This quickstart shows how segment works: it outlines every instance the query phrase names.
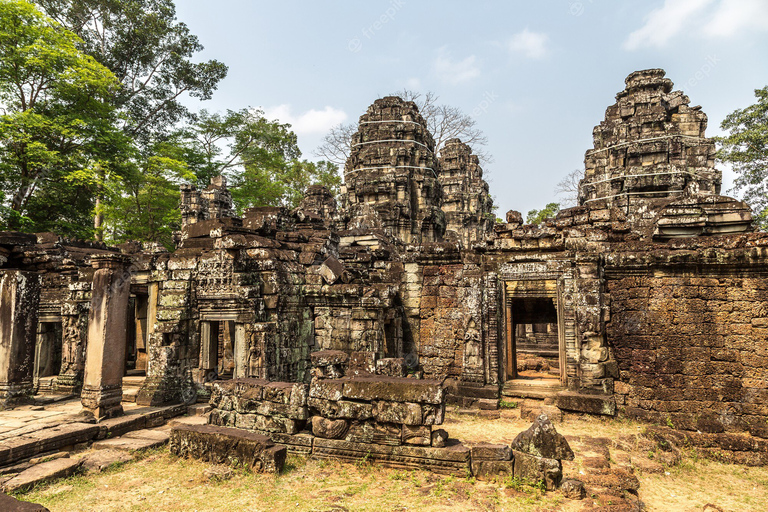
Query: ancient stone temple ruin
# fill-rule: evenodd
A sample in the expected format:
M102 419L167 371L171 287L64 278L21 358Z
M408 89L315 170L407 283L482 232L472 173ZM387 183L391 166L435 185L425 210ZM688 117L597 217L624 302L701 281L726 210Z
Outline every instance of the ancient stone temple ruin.
M677 429L754 462L768 463L768 234L754 232L749 205L720 195L721 173L714 166L715 142L705 136L707 116L658 69L632 73L594 132L594 147L586 152L578 204L537 225L525 225L516 210L497 223L484 174L470 147L454 138L439 151L415 104L393 96L376 100L361 117L344 172L344 186L338 202L324 187L311 186L299 208L250 208L237 217L224 177L215 178L204 191L187 184L181 190L182 227L175 251L129 243L118 247L66 239L52 234L0 233L0 405L9 408L36 393L81 394L84 407L99 419L120 413L120 399L150 405L212 400L211 424L259 432L294 450L325 456L354 457L367 444L378 459L426 465L457 473L484 457L444 448L447 435L439 429L446 404L497 409L500 399L545 398L563 411L624 416L674 424ZM172 441L180 452L193 450L190 434ZM488 460L509 462L511 455L495 453ZM262 463L275 464L273 452Z

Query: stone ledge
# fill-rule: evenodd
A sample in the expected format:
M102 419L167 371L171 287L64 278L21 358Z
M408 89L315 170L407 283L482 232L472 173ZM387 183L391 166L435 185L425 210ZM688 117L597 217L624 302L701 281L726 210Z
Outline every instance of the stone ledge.
M563 391L556 394L556 404L558 408L565 411L604 415L611 416L615 416L617 412L615 398L609 395L594 395L568 391Z
M211 425L177 425L171 430L170 445L170 452L181 457L191 457L216 464L243 465L250 467L253 471L279 473L284 465L287 451L285 446L277 445L267 436L235 428L220 427Z

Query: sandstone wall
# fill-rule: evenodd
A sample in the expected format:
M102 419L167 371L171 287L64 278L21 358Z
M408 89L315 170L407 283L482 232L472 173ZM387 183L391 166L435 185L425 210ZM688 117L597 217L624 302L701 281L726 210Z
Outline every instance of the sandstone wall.
M761 437L768 436L768 337L768 283L765 272L766 240L764 234L730 239L729 244L760 245L729 250L698 247L694 243L671 252L666 250L632 255L636 265L629 264L629 253L618 254L608 259L606 290L610 303L610 320L606 324L606 331L620 372L615 387L617 405L626 415L673 425L677 428L713 433L746 431ZM629 272L630 268L646 264L647 271Z

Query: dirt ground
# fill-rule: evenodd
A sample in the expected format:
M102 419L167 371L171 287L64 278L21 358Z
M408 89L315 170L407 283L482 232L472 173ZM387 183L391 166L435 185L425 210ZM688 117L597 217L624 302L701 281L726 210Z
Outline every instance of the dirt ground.
M409 510L610 511L637 510L639 505L650 511L768 511L768 468L755 468L706 460L693 451L663 452L641 435L645 425L623 420L574 416L556 424L558 431L565 435L577 456L573 462L564 462L564 475L587 482L588 496L582 500L569 500L559 492L544 493L538 489L509 478L484 483L471 478L445 477L422 471L405 471L374 466L364 461L352 464L313 460L290 455L284 472L279 475L252 474L240 469L228 480L208 480L203 474L208 465L199 461L178 459L169 453L167 447L147 452L135 461L113 467L100 474L80 475L39 487L16 497L45 505L52 511L204 511L215 510L270 511L405 511ZM518 410L504 410L501 418L493 419L449 413L444 427L452 437L470 444L477 442L509 443L531 423L521 420ZM638 482L640 487L636 494L629 492Z

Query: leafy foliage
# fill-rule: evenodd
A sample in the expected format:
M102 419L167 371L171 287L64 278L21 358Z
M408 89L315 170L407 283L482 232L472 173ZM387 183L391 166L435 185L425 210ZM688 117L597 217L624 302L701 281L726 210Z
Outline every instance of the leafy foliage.
M78 234L83 212L78 205L90 210L91 192L98 182L97 173L102 170L110 171L115 154L125 148L126 139L115 127L116 115L108 100L118 88L118 82L109 70L78 49L79 40L75 35L62 29L27 2L19 0L0 1L0 103L2 107L0 118L0 185L5 199L2 222L9 229L55 229Z
M260 110L244 109L237 111L228 111L223 114L201 111L195 122L180 134L185 153L185 157L196 177L199 186L206 186L211 178L220 174L227 176L235 203L239 211L252 206L297 206L306 187L312 184L324 184L337 194L341 180L336 166L327 162L316 163L302 160L296 136L290 129L290 125L266 120Z
M549 203L541 210L534 209L529 211L527 214L526 219L526 224L540 224L547 219L552 218L559 212L560 208L559 203L553 203Z
M717 138L720 146L717 156L721 161L731 164L738 175L733 186L735 191L744 193L743 198L752 205L756 220L763 230L768 229L768 86L755 90L756 103L744 109L737 110L727 116L721 124L721 128L730 132L728 136Z
M203 100L210 99L218 84L227 74L227 66L215 60L199 63L192 62L193 56L204 49L197 37L193 35L185 24L177 21L174 3L170 0L36 0L46 13L81 38L83 51L92 56L113 72L122 86L113 99L115 106L123 113L121 125L124 131L141 143L151 145L158 136L164 136L178 123L190 117L191 113L179 100L185 94Z

